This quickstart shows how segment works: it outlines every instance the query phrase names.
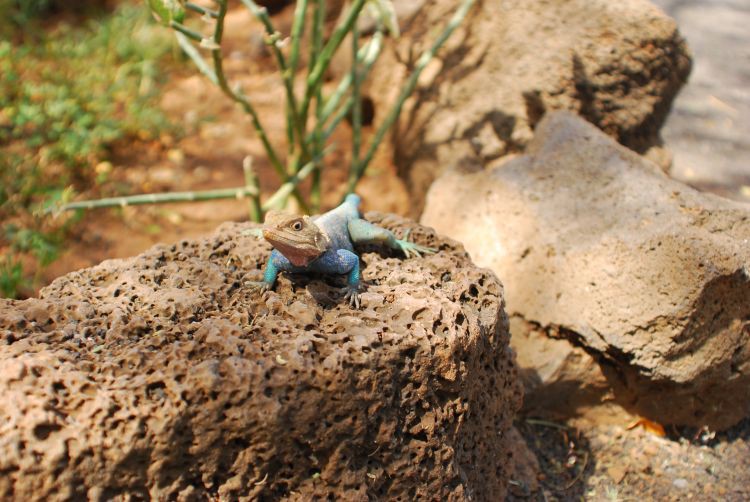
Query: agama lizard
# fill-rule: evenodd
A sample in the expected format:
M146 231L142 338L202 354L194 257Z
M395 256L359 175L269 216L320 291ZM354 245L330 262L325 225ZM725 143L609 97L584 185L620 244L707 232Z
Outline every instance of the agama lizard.
M266 292L274 286L279 272L337 274L347 274L347 285L345 289L345 297L353 308L360 308L361 273L359 256L354 252L354 244L378 243L403 252L408 257L433 253L437 250L408 241L408 233L401 239L397 239L393 233L361 218L359 213L360 197L350 193L341 205L324 214L315 217L289 215L276 211L268 211L262 231L263 237L274 247L265 269L263 281L250 284Z

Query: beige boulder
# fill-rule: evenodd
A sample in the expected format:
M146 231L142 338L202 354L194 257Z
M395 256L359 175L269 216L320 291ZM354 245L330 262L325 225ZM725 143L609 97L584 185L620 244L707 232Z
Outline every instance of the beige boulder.
M422 222L464 243L477 265L491 267L505 283L509 313L548 330L553 330L615 367L624 390L618 399L629 408L662 422L717 427L729 426L750 413L750 207L697 191L664 175L655 165L620 145L584 120L568 112L555 112L543 119L526 153L488 171L445 173L430 190Z
M522 151L533 135L537 123L548 111L561 109L575 111L626 146L643 153L661 144L658 133L673 99L689 74L692 60L674 21L647 0L610 1L606 0L505 0L479 2L423 75L415 97L410 100L392 134L396 163L403 177L409 182L416 215L421 211L427 189L444 168L468 160L489 164L509 153ZM405 14L401 22L404 35L394 51L387 51L373 69L371 95L376 101L376 113L383 113L393 100L406 73L404 63L428 46L456 9L460 0L424 0L418 12ZM651 152L668 165L670 159L657 149Z

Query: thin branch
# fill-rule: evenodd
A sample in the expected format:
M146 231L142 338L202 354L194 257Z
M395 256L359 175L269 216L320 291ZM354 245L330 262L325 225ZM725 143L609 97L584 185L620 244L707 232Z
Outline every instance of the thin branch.
M328 42L322 50L316 60L315 64L307 78L307 86L305 96L302 105L302 118L307 117L308 110L311 98L316 94L318 88L322 82L322 78L333 56L345 37L351 30L367 0L355 0L343 22L337 26Z
M243 160L242 164L245 181L245 186L248 190L255 191L254 195L250 196L250 217L252 221L258 222L262 221L263 213L260 201L260 194L259 181L252 165L252 157L248 155Z
M368 44L373 43L368 48L361 63L361 80L365 79L380 53L382 47L383 33L380 31L375 33L374 37ZM327 139L331 136L338 125L349 113L355 101L350 95L344 104L339 109L334 116L330 123L323 131L322 136L323 140ZM329 100L323 113L321 122L324 123L335 108L327 106L335 100L335 95L342 88L341 84L334 94ZM349 73L341 82L351 86L351 79Z
M207 15L213 18L218 18L218 12L212 9L207 8L196 4L192 2L186 2L184 5L185 8L193 11L203 15Z
M317 160L314 160L307 163L293 176L276 191L262 206L262 210L266 211L275 207L286 199L299 183L303 180L312 172L315 167Z
M361 80L364 80L364 76L367 74L370 68L379 55L382 48L384 35L382 31L377 31L373 36L357 53L357 58L362 68L361 75ZM342 98L348 91L352 84L352 77L351 73L347 73L341 80L336 89L326 102L321 115L324 123L337 108Z
M247 98L239 91L235 91L230 88L223 70L223 61L220 47L211 51L213 63L218 85L226 95L241 105L244 111L250 115L253 125L262 142L264 147L275 170L282 180L289 181L289 176L274 149L261 123L258 115L255 109ZM219 6L219 10L213 37L214 42L220 46L223 35L224 21L227 10L227 0L216 0ZM299 191L295 189L294 194L295 198L303 211L309 212L309 209ZM244 2L249 0L241 0Z
M210 81L216 85L218 85L218 79L216 74L210 66L206 62L195 47L191 44L189 39L182 33L178 31L175 31L175 36L180 46L185 53L194 63L198 67L199 71L205 75Z
M279 32L275 30L269 16L266 8L258 6L253 0L240 0L251 12L255 16L262 22L269 38L269 44L274 54L282 76L287 99L288 111L292 120L294 133L295 131L299 140L298 144L306 158L310 157L305 140L305 122L301 117L292 85L292 71L278 45ZM289 140L293 143L293 135Z
M295 6L293 22L291 33L291 47L289 59L288 71L289 88L294 92L294 81L298 65L301 40L304 31L307 7L308 0L298 0ZM294 149L294 132L296 127L296 121L300 119L297 115L296 102L296 97L294 102L287 101L286 105L287 121L287 136L289 144L288 146L290 154Z
M352 111L352 143L351 162L349 176L350 180L354 178L358 169L360 157L362 112L361 107L360 79L359 70L358 51L359 31L355 23L352 27L351 33L352 41L352 67L350 73L352 84L352 88L351 99L353 100Z
M290 78L291 83L293 84L296 71L298 66L300 50L301 39L304 33L306 12L307 10L308 0L298 0L295 8L294 17L291 34L291 46L289 62Z
M180 23L176 22L177 21L171 20L169 25L173 29L178 32L195 41L200 42L205 38L199 33L195 31L188 28Z
M313 18L313 24L310 55L309 57L308 68L312 69L316 63L317 57L321 50L323 43L323 35L325 15L325 0L314 0L315 4ZM308 136L307 140L313 145L312 149L316 157L320 155L323 149L324 143L322 136L322 126L325 120L321 120L323 105L322 86L319 86L314 96L316 109L315 108L316 119L314 122L314 129L312 133L312 139ZM312 208L315 212L319 211L321 203L322 167L317 161L313 174L309 199Z
M109 207L122 207L157 203L178 202L190 202L232 198L239 199L250 198L254 201L260 194L258 187L253 185L253 181L246 178L246 186L242 187L199 191L173 192L134 195L130 196L105 198L96 200L71 202L56 208L52 206L47 212L60 212L79 209L89 209ZM303 166L297 174L293 176L278 189L260 208L260 213L273 207L292 193L300 182L308 176L320 158L316 158ZM326 154L322 151L321 156Z
M105 198L87 201L78 201L65 204L57 208L50 208L50 212L60 212L79 209L89 209L111 207L123 207L137 205L174 202L190 202L232 198L241 199L258 195L255 189L246 186L244 187L199 191L173 192L134 195L130 196Z

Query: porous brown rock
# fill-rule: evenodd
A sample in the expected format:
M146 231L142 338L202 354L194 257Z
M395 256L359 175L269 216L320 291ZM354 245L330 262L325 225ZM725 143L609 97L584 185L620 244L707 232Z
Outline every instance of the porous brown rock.
M471 173L448 172L430 190L422 222L464 243L477 265L491 267L505 283L509 314L561 335L615 367L624 390L616 398L628 408L665 423L724 428L735 423L750 413L750 207L698 191L665 176L655 165L618 144L582 119L566 111L549 114L540 124L527 153L491 170Z
M550 110L573 110L626 146L662 158L666 168L670 161L660 148L659 132L673 99L689 74L691 62L688 50L675 22L647 0L505 0L478 2L423 75L415 96L408 103L392 135L396 164L409 186L415 213L420 213L429 184L448 166L477 161L489 166L505 154L522 151L531 138L538 121ZM416 15L402 20L403 35L396 52L386 51L372 72L372 96L383 115L398 93L398 84L407 74L405 62L429 45L459 5L461 0L425 0Z
M109 500L123 496L164 500L310 500L416 500L502 500L507 488L512 455L508 429L520 402L520 389L511 352L501 284L489 270L476 268L460 245L399 217L368 214L369 219L399 232L412 228L415 241L440 248L438 254L411 260L365 248L363 274L368 285L361 310L352 310L340 295L336 278L281 275L276 288L263 299L243 284L258 279L271 247L241 232L252 224L225 224L210 238L154 247L136 258L110 261L64 276L41 291L41 298L0 303L0 500Z

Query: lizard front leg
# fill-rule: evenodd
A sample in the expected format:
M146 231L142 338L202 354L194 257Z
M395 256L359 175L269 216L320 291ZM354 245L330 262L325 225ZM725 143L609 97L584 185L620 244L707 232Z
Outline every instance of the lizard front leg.
M345 297L353 308L360 308L361 302L360 294L361 288L360 260L356 254L346 249L337 249L335 254L329 255L316 264L316 271L326 273L347 274L347 285L345 289Z
M252 281L245 284L252 289L258 290L264 293L272 289L276 281L279 272L283 270L288 271L292 269L291 263L282 255L278 251L273 250L267 262L264 272L263 281Z

